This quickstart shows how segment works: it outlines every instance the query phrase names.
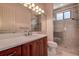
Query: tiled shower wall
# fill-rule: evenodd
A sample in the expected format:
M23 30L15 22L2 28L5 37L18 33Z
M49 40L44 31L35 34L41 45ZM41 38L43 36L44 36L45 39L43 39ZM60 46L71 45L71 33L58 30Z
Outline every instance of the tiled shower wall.
M62 21L54 21L55 25L54 26L54 31L57 32L63 32L63 42L61 46L71 50L72 49L77 49L78 48L79 50L79 15L78 17L79 13L79 4L72 4L74 5L67 6L57 10L54 11L57 12L61 11L61 12L65 10L70 10L71 12L71 19L69 19Z
M55 30L53 31L58 32L62 32L63 33L62 38L63 36L63 42L62 40L63 44L62 42L63 47L70 48L71 48L75 47L76 43L75 41L77 40L76 37L76 31L77 33L76 25L76 21L74 20L67 20L65 21L59 21L57 22L56 20L55 25Z

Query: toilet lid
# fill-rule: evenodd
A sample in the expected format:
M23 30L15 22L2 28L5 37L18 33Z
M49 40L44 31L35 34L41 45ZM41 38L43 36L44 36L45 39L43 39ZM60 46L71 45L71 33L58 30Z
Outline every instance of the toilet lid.
M48 41L48 45L52 47L57 47L57 43L56 42Z

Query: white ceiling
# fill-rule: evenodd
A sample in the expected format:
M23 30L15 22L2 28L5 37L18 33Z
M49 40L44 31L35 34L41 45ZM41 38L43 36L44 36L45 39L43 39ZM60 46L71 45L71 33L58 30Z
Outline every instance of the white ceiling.
M54 4L54 9L55 9L65 6L71 4L69 3L54 3L53 6Z

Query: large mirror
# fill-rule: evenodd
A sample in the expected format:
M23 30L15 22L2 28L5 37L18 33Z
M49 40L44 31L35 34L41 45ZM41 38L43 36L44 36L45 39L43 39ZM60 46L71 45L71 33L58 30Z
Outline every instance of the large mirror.
M41 31L41 15L35 15L32 19L32 31Z
M0 34L5 33L15 33L19 32L32 31L41 31L41 14L39 15L37 14L31 10L27 8L22 5L17 3L13 3L9 4L8 2L7 4L3 3L5 4L0 4Z

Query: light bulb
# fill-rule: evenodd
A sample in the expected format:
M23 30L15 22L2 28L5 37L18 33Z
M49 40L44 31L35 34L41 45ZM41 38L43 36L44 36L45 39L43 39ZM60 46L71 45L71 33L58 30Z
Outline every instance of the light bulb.
M31 5L30 7L29 5L29 9L32 9Z
M38 14L41 14L41 12L38 12Z
M39 11L41 11L41 8L39 8Z
M33 2L31 6L34 7L35 7L35 4Z
M32 10L35 11L37 9L33 8Z
M36 5L36 9L39 9L38 5L37 7Z
M36 12L39 12L39 10L36 10Z
M31 9L32 9L31 3L28 8Z
M44 10L40 11L43 13L44 13Z
M28 5L26 4L23 5L26 7L28 7Z

